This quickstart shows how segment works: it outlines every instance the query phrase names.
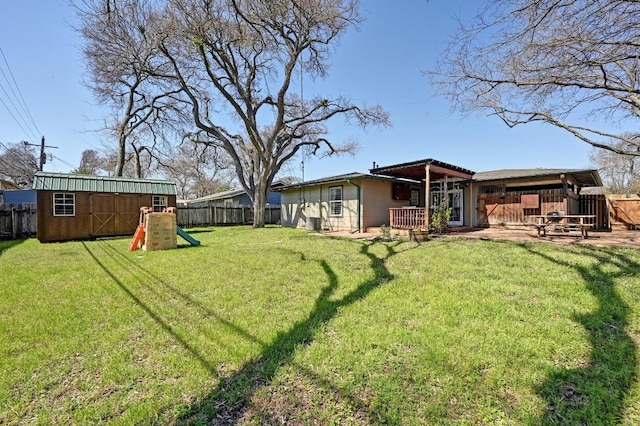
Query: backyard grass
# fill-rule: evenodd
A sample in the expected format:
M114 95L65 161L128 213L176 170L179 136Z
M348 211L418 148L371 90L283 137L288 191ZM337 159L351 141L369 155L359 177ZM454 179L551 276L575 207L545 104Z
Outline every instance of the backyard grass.
M360 241L317 236L293 229L232 227L191 230L202 246L155 252L128 252L129 238L41 245L37 240L0 241L0 424L404 424L524 424L640 424L639 344L640 340L640 252L631 249L436 238L420 245L406 241Z

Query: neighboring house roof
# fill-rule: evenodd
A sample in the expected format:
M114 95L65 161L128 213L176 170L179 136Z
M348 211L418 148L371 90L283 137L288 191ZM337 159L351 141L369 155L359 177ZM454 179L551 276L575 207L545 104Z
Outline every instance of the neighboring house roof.
M11 190L15 190L19 189L19 187L8 181L0 179L0 190L7 189Z
M132 193L166 195L177 195L177 188L175 182L167 181L121 177L79 175L45 172L37 172L34 179L33 189L38 190L47 190L77 192Z
M206 196L200 197L193 199L184 200L180 200L181 203L196 203L229 199L245 195L247 195L244 189L235 189L232 190L220 192ZM284 185L279 181L273 183L271 187L271 192L275 192L279 190L277 189Z
M516 179L520 178L543 177L557 177L562 174L571 175L580 186L602 186L602 181L597 170L591 169L561 169L538 168L534 169L506 169L482 172L477 172L472 179L477 182L487 181Z
M193 199L186 200L182 200L182 202L193 203L198 202L202 202L220 200L237 197L245 194L244 189L233 190L225 191Z

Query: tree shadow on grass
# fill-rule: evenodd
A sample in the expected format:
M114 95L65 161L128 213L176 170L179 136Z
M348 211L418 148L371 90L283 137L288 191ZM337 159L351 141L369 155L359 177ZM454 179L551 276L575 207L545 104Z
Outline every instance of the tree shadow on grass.
M588 333L591 347L591 353L585 366L580 368L564 369L558 368L551 372L543 384L536 390L547 402L546 411L536 424L550 425L563 424L579 425L594 424L617 424L623 415L625 398L636 380L636 349L633 339L626 330L629 316L631 311L615 289L615 279L623 277L640 275L640 265L629 257L617 251L592 248L582 248L582 254L597 261L589 265L575 265L561 259L550 256L534 249L533 245L521 245L528 251L558 265L575 268L582 278L586 287L597 300L598 308L591 313L574 316L574 320L583 326Z
M223 378L219 385L203 400L189 407L177 422L184 424L233 424L238 421L249 406L251 398L260 388L269 384L281 366L289 364L297 348L310 344L313 340L315 333L334 317L339 310L364 298L373 290L393 279L385 264L388 259L397 253L395 249L398 244L385 245L387 252L385 256L379 257L369 251L374 242L360 243L360 253L368 258L375 277L362 283L354 290L338 300L329 300L338 288L338 279L331 267L325 260L318 261L327 278L328 282L316 300L313 310L306 319L295 324L286 332L279 333L271 344L260 341L247 331L224 319L186 294L147 270L106 241L96 247L100 253L83 242L84 248L97 264L127 296L200 363L210 374L218 375L219 371L176 327L169 319L165 318L126 283L132 279L140 285L146 285L145 291L153 294L156 301L168 298L160 293L160 286L170 293L172 300L180 300L180 309L189 307L198 311L205 317L213 317L240 337L258 344L263 348L260 358L247 364L231 377ZM361 413L369 410L356 396L345 395L326 381L313 375L308 369L300 366L301 370L316 383L348 399L351 406ZM374 413L378 421L384 421L384 414ZM301 260L308 260L301 252ZM258 413L266 419L267 413Z
M395 245L386 245L387 252L385 257L379 257L369 251L374 242L361 243L360 253L369 258L371 268L374 272L374 277L361 283L353 290L340 299L332 300L331 298L338 288L339 284L337 275L325 260L318 261L329 282L322 290L316 300L313 308L307 318L296 323L288 331L278 333L274 340L263 349L260 357L246 364L232 376L221 380L220 384L207 397L190 407L183 417L178 420L178 424L208 424L229 425L236 424L242 417L250 405L252 396L260 389L269 385L281 367L291 363L296 350L309 345L314 339L315 334L337 314L340 309L351 305L367 297L373 290L390 281L394 278L385 265L387 259L396 254ZM352 397L349 402L359 411L366 411L363 403ZM260 420L266 423L276 423L276 421L267 417ZM259 413L265 417L269 413ZM384 419L377 419L384 423Z

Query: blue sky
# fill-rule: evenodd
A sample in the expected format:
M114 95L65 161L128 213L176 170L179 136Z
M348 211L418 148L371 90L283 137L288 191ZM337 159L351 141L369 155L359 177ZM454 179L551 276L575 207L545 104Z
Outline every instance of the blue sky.
M366 20L358 31L352 30L342 39L334 55L329 75L325 80L315 82L304 80L305 97L315 92L331 95L344 94L360 105L381 104L391 115L392 127L363 129L344 126L341 121L331 122L329 138L336 142L353 138L359 141L360 149L356 155L323 159L307 158L305 162L305 180L351 172L368 172L374 161L381 166L427 158L432 158L477 171L511 168L589 168L590 147L567 133L549 126L529 125L508 129L498 118L483 116L464 117L452 112L446 100L435 96L423 72L433 66L446 41L456 29L456 16L469 17L480 2L471 0L405 0L401 3L384 0L364 0L362 10ZM95 103L90 92L82 85L83 65L80 50L81 41L70 25L74 18L74 11L65 0L0 0L0 46L5 57L0 56L0 70L8 74L7 62L37 127L24 125L2 90L10 91L4 76L0 73L0 98L7 106L0 102L0 143L6 144L26 140L37 144L42 134L48 144L59 148L46 150L55 157L44 166L46 171L67 172L78 165L84 149L101 149L105 139L94 131L100 127L107 112ZM290 172L300 176L301 172L297 161Z

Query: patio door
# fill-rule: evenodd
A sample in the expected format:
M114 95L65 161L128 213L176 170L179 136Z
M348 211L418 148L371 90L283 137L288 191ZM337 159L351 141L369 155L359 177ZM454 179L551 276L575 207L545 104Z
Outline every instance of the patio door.
M440 181L432 183L430 189L431 198L430 203L430 208L433 214L433 209L446 200L451 211L451 215L448 224L450 226L464 226L464 221L463 214L464 210L463 201L463 191L458 182L450 182L447 189L444 188L444 182Z
M448 191L448 198L449 206L451 209L451 215L450 220L448 223L449 226L463 226L463 193L462 189L454 187L453 189Z

